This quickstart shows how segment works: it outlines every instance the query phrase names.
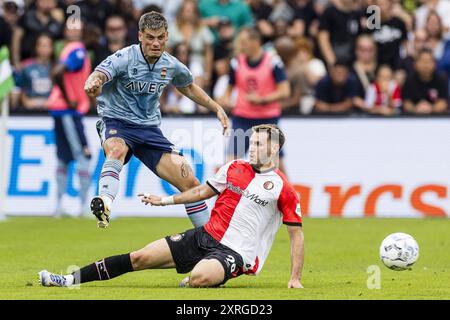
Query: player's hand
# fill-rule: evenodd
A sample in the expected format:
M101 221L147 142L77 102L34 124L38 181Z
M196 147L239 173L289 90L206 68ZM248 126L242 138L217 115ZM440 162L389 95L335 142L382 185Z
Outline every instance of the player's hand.
M158 196L152 195L145 193L141 193L137 196L140 197L142 203L143 203L146 205L151 204L149 205L156 206L161 206L163 205L161 199L162 201L162 198Z
M303 287L299 280L297 279L291 279L288 284L288 288L303 288Z
M87 95L94 98L98 96L102 93L102 83L99 78L94 78L93 80L89 79L86 81L84 89Z
M230 126L228 117L222 107L217 112L217 114L216 114L219 121L220 121L223 128L223 133L224 135L228 134Z

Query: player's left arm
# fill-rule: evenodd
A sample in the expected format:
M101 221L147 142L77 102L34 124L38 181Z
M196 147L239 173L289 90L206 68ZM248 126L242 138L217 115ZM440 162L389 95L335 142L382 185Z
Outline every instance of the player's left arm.
M228 118L223 108L216 102L201 88L197 85L192 82L186 86L182 87L177 87L178 91L179 91L184 95L196 103L205 107L211 111L215 113L223 128L225 133L228 129L230 127Z
M285 225L287 225L287 229L289 234L291 246L291 276L288 284L288 288L302 288L301 282L304 257L304 238L302 228L302 218L301 214L299 196L293 187L286 181L284 181L284 185L280 194L278 201L278 208L282 215L282 220Z
M291 226L287 225L287 230L289 234L291 246L291 277L288 284L288 288L304 288L301 284L301 280L303 267L304 257L304 237L303 232L301 226Z

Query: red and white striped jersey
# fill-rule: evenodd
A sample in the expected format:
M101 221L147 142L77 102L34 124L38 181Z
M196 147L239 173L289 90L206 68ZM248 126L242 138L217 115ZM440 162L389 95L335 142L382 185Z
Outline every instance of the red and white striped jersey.
M248 274L256 274L260 272L268 255L277 231L282 223L289 225L302 225L299 198L293 187L288 182L285 176L277 169L266 172L257 172L248 162L241 160L235 160L221 167L215 176L207 181L207 184L217 192L219 196L211 213L211 217L204 229L216 240L240 254L244 261L244 272Z

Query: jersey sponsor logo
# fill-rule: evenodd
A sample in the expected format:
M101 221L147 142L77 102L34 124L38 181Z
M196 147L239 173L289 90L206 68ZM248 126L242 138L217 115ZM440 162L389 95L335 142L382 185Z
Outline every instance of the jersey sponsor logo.
M266 181L263 185L263 187L267 190L272 190L274 187L274 183L271 181Z
M180 241L184 236L184 234L176 234L171 236L170 235L170 240L176 242Z
M252 193L251 195L249 191L245 189L246 190L241 189L239 186L235 186L231 183L227 183L227 184L226 188L231 191L236 193L250 200L251 200L257 204L262 206L266 206L269 202L269 201L261 199L256 193Z
M129 81L125 86L126 89L140 93L141 93L145 92L150 94L161 93L165 86L165 83L148 82L142 81Z

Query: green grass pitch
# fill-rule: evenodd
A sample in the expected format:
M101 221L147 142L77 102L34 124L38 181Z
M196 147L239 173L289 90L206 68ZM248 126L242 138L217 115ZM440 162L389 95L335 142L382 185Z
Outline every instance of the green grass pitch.
M281 227L269 257L260 275L256 277L242 276L229 282L222 288L204 289L182 288L176 287L184 275L179 275L173 270L150 270L128 274L110 281L89 283L78 289L58 288L44 288L37 284L37 272L43 269L64 274L70 265L82 266L107 256L132 251L166 235L174 234L190 228L189 219L167 218L124 218L113 220L111 226L106 230L97 229L95 221L90 219L10 218L0 224L0 299L177 299L184 300L207 299L450 299L450 219L304 219L305 247L305 262L302 282L305 288L301 290L286 289L290 270L290 252L289 241L285 227ZM383 237L394 232L406 232L414 236L420 245L420 258L411 271L394 272L383 266L378 256L378 249ZM381 271L381 289L367 289L367 280L369 276L366 269L371 265L378 265Z

